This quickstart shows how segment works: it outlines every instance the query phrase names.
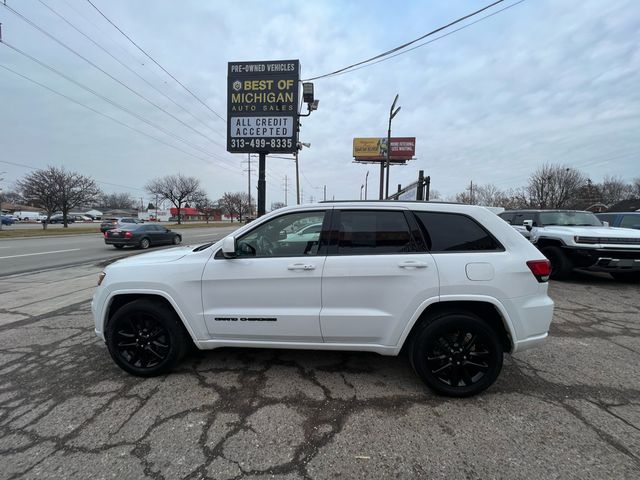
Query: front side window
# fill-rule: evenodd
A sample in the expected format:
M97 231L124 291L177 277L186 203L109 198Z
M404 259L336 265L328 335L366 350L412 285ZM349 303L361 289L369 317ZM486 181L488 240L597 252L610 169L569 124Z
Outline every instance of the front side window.
M288 214L277 217L257 227L245 235L239 238L237 242L236 254L240 257L278 257L301 256L312 256L318 254L320 235L325 215L325 211L314 211Z
M461 214L434 212L419 212L414 212L422 228L427 242L427 246L432 253L443 252L470 251L493 251L502 250L502 246L481 226L471 218Z
M636 229L640 228L640 215L624 215L621 222L620 227L627 228L636 228Z
M418 251L403 212L399 211L373 211L342 211L340 215L338 238L338 255L361 255L406 253Z

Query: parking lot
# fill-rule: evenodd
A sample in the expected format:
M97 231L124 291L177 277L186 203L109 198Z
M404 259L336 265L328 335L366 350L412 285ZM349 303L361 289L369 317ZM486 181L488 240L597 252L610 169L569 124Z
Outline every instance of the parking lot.
M0 478L335 478L639 478L640 468L640 287L616 283L603 274L576 274L571 281L550 283L557 310L549 339L543 347L508 357L498 382L481 396L462 400L437 397L422 385L404 359L363 353L230 349L194 354L171 376L146 380L126 375L112 363L103 344L95 338L88 304L100 266L82 266L54 271L0 278Z

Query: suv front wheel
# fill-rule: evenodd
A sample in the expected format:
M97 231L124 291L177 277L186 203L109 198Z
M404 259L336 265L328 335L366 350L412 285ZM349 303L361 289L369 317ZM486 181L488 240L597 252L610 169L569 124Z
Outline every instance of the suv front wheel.
M566 279L570 277L573 270L573 264L561 248L556 246L548 246L541 249L541 253L551 262L551 271L550 278L556 280Z
M106 334L106 341L108 349L114 361L124 370L134 375L146 377L161 375L173 369L183 357L187 349L187 341L186 334L175 313L153 301L142 299L126 304L117 311L107 325Z
M419 376L430 388L440 394L453 397L466 397L478 394L493 384L501 371L503 360L503 348L496 332L477 316L466 312L449 312L440 314L426 322L414 336L409 353L412 365Z

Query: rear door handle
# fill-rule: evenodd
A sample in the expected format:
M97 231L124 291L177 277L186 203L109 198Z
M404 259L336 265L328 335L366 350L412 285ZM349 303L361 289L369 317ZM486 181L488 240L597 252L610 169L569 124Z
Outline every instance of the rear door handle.
M315 270L315 265L309 264L295 263L297 264L291 264L287 266L288 271L289 270L303 270L307 271L311 270Z
M400 263L399 262L399 267L402 268L426 268L428 267L427 263L421 262L420 261L408 260L409 261L404 261Z

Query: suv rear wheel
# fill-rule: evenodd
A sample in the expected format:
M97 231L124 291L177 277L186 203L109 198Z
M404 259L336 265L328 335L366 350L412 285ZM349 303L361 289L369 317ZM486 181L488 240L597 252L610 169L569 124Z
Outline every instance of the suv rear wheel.
M170 371L175 367L184 355L187 349L187 341L186 334L175 313L153 301L142 299L126 304L117 311L109 322L106 331L106 342L110 353L114 361L124 370L134 375L146 377L161 375Z
M477 316L466 312L440 314L424 324L420 330L415 333L409 353L412 365L419 376L430 388L440 394L453 397L467 397L480 393L494 383L501 370L503 361L503 348L496 332Z
M541 249L541 251L550 262L552 271L551 270L550 278L556 280L567 279L571 274L573 270L573 264L560 247L554 246L548 246Z

